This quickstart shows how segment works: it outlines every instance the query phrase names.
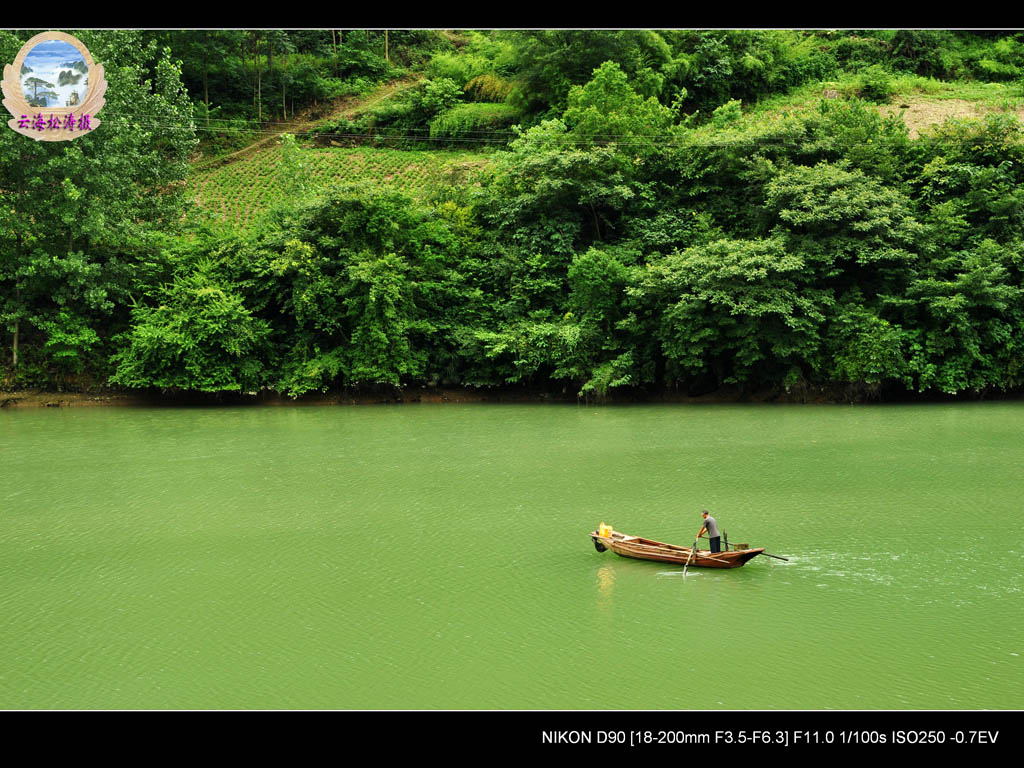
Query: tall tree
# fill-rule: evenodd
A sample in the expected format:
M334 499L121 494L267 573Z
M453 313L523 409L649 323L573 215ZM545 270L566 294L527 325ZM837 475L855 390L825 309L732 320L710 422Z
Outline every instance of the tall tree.
M128 31L79 32L78 36L104 68L108 86L101 124L95 131L69 142L39 142L11 131L0 131L0 322L11 335L11 377L52 380L79 372L87 360L98 371L112 336L123 327L129 296L140 278L159 267L162 232L178 225L182 216L188 153L195 144L191 105L182 86L179 67L166 48L161 50L153 40L144 44L139 33ZM0 32L0 58L13 59L25 38L10 32Z

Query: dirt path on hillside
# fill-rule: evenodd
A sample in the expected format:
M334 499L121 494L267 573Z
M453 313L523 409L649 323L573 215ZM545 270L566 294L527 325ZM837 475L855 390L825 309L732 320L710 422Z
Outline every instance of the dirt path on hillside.
M351 116L414 86L420 81L421 76L402 78L386 83L365 96L351 97L344 97L338 100L326 116L313 119L305 117L282 123L276 123L272 133L236 151L193 166L194 171L206 170L215 166L231 162L243 157L287 133L301 133L311 130L319 124L332 119Z

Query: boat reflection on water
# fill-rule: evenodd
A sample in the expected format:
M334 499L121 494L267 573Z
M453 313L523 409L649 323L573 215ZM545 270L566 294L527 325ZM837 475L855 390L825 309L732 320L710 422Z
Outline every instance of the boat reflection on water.
M611 607L612 593L614 584L615 572L614 568L610 565L604 565L599 568L597 575L598 585L598 607L604 609Z

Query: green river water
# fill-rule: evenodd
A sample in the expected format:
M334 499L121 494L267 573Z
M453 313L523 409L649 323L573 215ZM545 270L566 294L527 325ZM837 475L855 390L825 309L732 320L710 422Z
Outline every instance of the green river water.
M945 405L843 406L683 406L448 405L18 410L0 413L0 708L715 709L1024 709L1024 541L1024 403ZM587 534L603 521L627 533L688 545L701 526L700 508L708 507L730 537L790 558L788 562L759 557L737 570L689 569L596 553Z

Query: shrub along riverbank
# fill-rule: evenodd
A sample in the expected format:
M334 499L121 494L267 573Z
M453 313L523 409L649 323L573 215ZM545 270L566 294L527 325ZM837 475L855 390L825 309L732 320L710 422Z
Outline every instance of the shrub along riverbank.
M847 386L797 386L789 389L773 388L752 391L733 385L723 386L711 392L689 391L677 388L660 390L619 388L603 396L579 396L566 387L559 389L540 389L517 386L495 387L431 387L424 384L403 387L383 386L350 388L308 393L295 398L275 392L209 392L148 389L144 390L104 387L89 391L61 391L41 389L0 389L0 409L92 407L313 406L431 404L554 404L587 406L645 404L717 405L740 404L817 405L903 403L927 403L1016 400L1024 396L1023 390L970 391L953 394L933 392L920 393L896 387L870 390Z

